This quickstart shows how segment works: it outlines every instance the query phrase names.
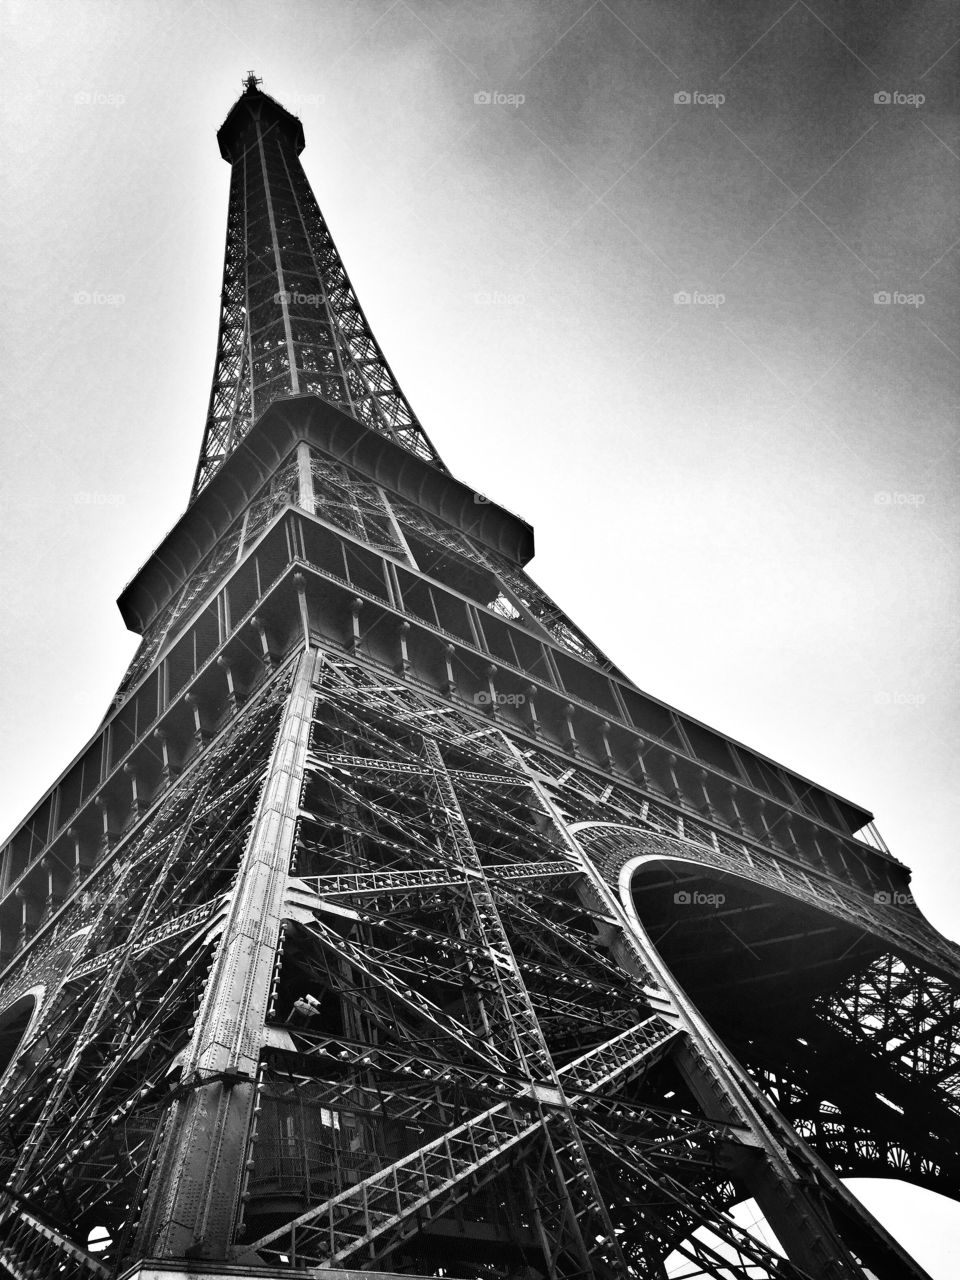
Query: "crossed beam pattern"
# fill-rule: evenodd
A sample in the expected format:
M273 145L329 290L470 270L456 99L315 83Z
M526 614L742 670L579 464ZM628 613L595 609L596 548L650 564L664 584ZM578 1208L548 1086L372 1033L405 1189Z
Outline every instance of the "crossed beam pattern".
M49 938L29 951L4 995L40 989L44 1012L20 1045L14 1069L0 1084L0 1172L5 1190L0 1201L0 1255L16 1276L29 1263L36 1274L107 1275L103 1262L86 1254L89 1231L106 1223L116 1232L119 1249L124 1225L130 1224L172 1087L188 1087L169 1074L189 1039L206 975L219 912L238 865L289 677L281 674L247 710L247 714L183 776L154 817L104 861L65 904Z
M649 953L624 933L610 881L579 853L556 808L577 779L551 782L501 731L405 688L377 681L359 664L307 654L281 669L177 787L143 831L100 867L19 985L60 970L62 980L0 1089L7 1193L0 1207L0 1258L13 1274L46 1265L66 1275L112 1275L137 1256L217 1256L217 1242L199 1226L207 1207L185 1182L177 1204L164 1171L173 1159L190 1171L189 1110L202 1095L232 1100L248 1089L252 1106L229 1142L237 1157L218 1174L227 1185L222 1254L245 1266L372 1267L430 1275L455 1260L458 1275L659 1276L667 1258L691 1275L771 1277L858 1274L864 1224L842 1245L846 1199L803 1142L769 1123L724 1062L699 1046ZM300 774L276 818L294 831L277 886L277 935L262 989L244 988L247 1007L260 1002L250 1066L205 1058L198 1029L222 1015L236 1027L239 1006L220 1001L232 929L250 938L248 913L236 911L281 757L290 773L288 742L300 742ZM729 1216L733 1202L780 1178L778 1161L804 1186L785 1214L804 1241L805 1264L787 1261ZM879 1233L867 1242L876 1275L908 1274L895 1247ZM98 1227L108 1243L90 1251Z
M193 488L194 499L271 401L286 395L312 393L340 406L351 415L444 471L443 464L402 392L371 331L298 158L303 136L297 121L254 85L248 87L222 130L234 125L237 131L222 148L232 167L216 364L201 452Z
M549 835L537 835L527 783L508 753L459 744L460 759L414 726L430 710L407 708L412 727L399 735L375 688L348 687L318 701L294 870L301 921L287 931L260 1084L262 1108L243 1199L250 1255L274 1263L332 1265L409 1250L451 1249L449 1236L405 1243L424 1219L457 1214L468 1255L475 1254L504 1214L514 1217L514 1230L492 1242L498 1254L541 1254L546 1238L555 1274L624 1274L623 1246L589 1160L572 1107L592 1115L604 1099L591 1138L614 1147L619 1129L635 1154L645 1142L682 1172L715 1170L719 1143L734 1131L727 1126L628 1102L616 1087L641 1077L677 1039L677 1029L650 1008L640 987L595 943L596 930L574 892L578 872ZM307 1172L313 1195L331 1192L321 1203L264 1233L263 1223L289 1216ZM675 1198L656 1206L668 1233L679 1215ZM457 784L469 788L471 825L460 805ZM505 906L523 921L513 935L504 925ZM547 877L537 875L529 856L539 845ZM475 740L473 725L453 729ZM516 860L521 838L528 858ZM522 1157L523 1177L511 1175ZM534 904L522 902L526 883ZM515 795L505 804L505 781Z
M326 668L331 691L318 702L294 869L313 919L289 934L275 994L275 1047L260 1074L264 1111L252 1146L244 1197L249 1259L323 1266L362 1262L416 1270L450 1255L449 1215L456 1216L462 1274L484 1274L477 1248L504 1219L514 1223L495 1255L503 1268L536 1259L552 1275L578 1274L576 1238L559 1267L542 1240L556 1241L558 1223L600 1213L590 1232L578 1231L594 1274L642 1274L671 1255L686 1255L708 1274L794 1274L722 1213L724 1204L744 1194L729 1172L745 1126L704 1116L669 1064L682 1037L673 1018L663 1018L663 988L642 959L609 946L610 907L563 840L518 757L498 740L396 691L366 685L359 670ZM545 1229L542 1205L514 1168L528 1169L545 1134L566 1210ZM312 1195L327 1198L264 1233L262 1224L291 1214L297 1181L313 1160ZM577 1135L581 1184L555 1169L565 1133ZM642 1204L622 1188L626 1170L646 1185ZM833 1240L819 1266L838 1265L839 1247ZM668 1105L680 1087L688 1107ZM307 1131L312 1144L298 1144L292 1135ZM377 1148L372 1165L355 1156Z
M862 965L840 987L817 1000L791 1043L782 1037L756 1034L740 1052L791 1124L845 1176L881 1176L892 1173L947 1195L955 1195L960 1181L960 1056L957 1051L960 1011L955 986L916 963L890 953Z
M747 1190L735 1167L755 1158L757 1118L726 1086L724 1116L706 1114L674 1060L682 1034L660 982L636 949L618 952L608 936L617 914L602 880L585 872L526 768L503 735L401 689L373 683L355 664L327 662L322 667L303 764L304 782L282 916L286 922L270 989L236 1225L232 1255L241 1263L321 1267L347 1264L426 1272L455 1255L462 1275L512 1274L529 1265L555 1276L651 1274L671 1255L685 1256L709 1275L857 1274L856 1262L813 1207L790 1206L807 1241L809 1270L786 1263L730 1220L724 1209ZM808 1167L813 1201L826 1193L814 1161ZM722 1074L701 1061L698 1072L723 1089ZM790 1158L805 1166L808 1155L794 1139ZM172 1136L177 1160L190 1155Z

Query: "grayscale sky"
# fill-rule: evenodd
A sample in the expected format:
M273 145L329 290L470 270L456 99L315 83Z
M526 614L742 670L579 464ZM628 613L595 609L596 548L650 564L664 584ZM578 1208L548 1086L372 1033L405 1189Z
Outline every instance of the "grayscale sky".
M945 1L855 0L635 3L628 0L361 0L341 2L3 0L2 438L0 442L0 827L11 828L91 735L135 647L113 601L185 505L199 447L214 359L228 176L213 137L250 67L306 127L305 166L373 328L427 430L454 473L532 521L539 540L533 575L641 687L871 809L893 852L914 869L915 898L937 927L960 936L960 870L955 855L958 754L958 235L957 9ZM866 1200L940 1280L958 1275L958 1208L902 1186L868 1187Z

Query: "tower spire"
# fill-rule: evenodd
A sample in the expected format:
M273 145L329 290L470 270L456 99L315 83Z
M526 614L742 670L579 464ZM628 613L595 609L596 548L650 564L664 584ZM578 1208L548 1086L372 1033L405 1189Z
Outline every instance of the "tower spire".
M204 435L192 493L195 498L271 402L289 396L307 394L321 397L441 470L446 468L406 399L369 326L298 158L305 145L302 123L260 88L261 79L251 70L243 81L244 90L217 134L221 155L232 167L216 362Z

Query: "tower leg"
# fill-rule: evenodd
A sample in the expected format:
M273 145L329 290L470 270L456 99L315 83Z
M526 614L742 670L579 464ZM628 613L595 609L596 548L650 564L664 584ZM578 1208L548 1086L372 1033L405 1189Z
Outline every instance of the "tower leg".
M255 1111L258 1060L272 991L288 871L293 845L311 723L316 653L304 652L299 658L266 773L257 811L231 894L227 915L182 1071L183 1096L173 1103L139 1231L141 1256L177 1258L227 1258L242 1196L244 1158Z
M738 1148L736 1174L747 1185L793 1265L817 1280L863 1280L862 1260L868 1260L879 1280L929 1280L926 1274L843 1188L840 1182L789 1127L726 1050L672 976L642 926L623 886L612 884L582 848L541 781L531 776L531 786L569 849L582 861L588 893L595 894L620 925L626 946L619 948L621 961L646 983L653 982L671 1007L671 1013L685 1034L675 1061L707 1117L734 1124L748 1132L751 1155ZM835 1215L830 1209L839 1208L843 1215Z

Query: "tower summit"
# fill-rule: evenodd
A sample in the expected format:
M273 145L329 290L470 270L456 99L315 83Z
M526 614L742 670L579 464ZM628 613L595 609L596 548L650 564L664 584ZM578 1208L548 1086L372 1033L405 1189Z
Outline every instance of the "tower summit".
M960 1188L959 951L926 922L908 893L909 871L882 845L867 811L639 690L527 575L533 530L446 471L372 335L299 161L304 130L250 73L217 138L231 173L220 324L209 408L190 506L119 597L122 618L143 640L102 726L4 845L0 859L0 1273L16 1280L376 1274L511 1280L608 1280L683 1274L729 1280L917 1280L925 1274L850 1194L840 1178L891 1175L955 1196ZM743 1228L732 1209L754 1199L780 1245Z
M244 82L245 89L217 133L221 156L231 165L231 185L216 365L205 431L194 486L195 497L271 402L278 398L301 394L317 395L441 469L440 459L402 393L366 321L298 158L305 145L301 122L258 88L261 82L251 71Z

